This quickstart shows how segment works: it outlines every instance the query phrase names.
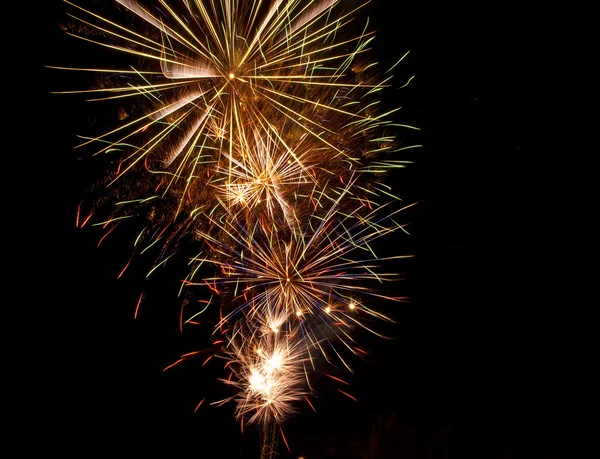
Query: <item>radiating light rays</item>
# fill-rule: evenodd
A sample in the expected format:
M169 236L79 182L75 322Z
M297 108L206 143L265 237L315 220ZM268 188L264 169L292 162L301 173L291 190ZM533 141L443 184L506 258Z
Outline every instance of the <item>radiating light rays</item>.
M249 139L242 138L242 144L234 149L233 154L224 153L225 158L228 162L227 167L217 166L217 177L214 182L219 192L230 209L242 209L253 212L259 212L262 207L268 218L273 221L285 221L290 228L295 225L293 196L299 193L304 185L311 184L315 181L310 165L305 165L307 155L297 148L295 155L287 151L278 150L278 143L270 136L261 136L256 132L252 132Z
M370 246L375 240L401 228L392 218L407 207L397 209L381 217L381 205L374 211L368 210L359 200L351 207L347 206L353 185L350 181L335 199L321 197L329 205L322 211L305 218L296 231L286 230L272 231L259 224L249 228L234 217L211 221L211 226L219 227L227 239L218 239L208 234L200 235L212 248L208 254L197 259L196 263L209 263L220 269L220 275L201 279L201 283L207 283L221 290L229 287L232 297L230 312L223 317L222 323L235 322L243 314L243 321L258 329L296 329L307 336L306 346L316 347L326 353L321 343L324 339L331 345L340 342L352 350L350 332L358 326L378 334L369 323L371 319L390 320L383 314L361 303L359 299L398 301L400 298L384 294L365 284L382 284L398 278L396 274L378 272L382 263L407 256L390 256L378 258ZM265 317L277 319L275 327L264 322ZM196 282L192 274L187 282L192 285Z
M303 1L295 0L271 2L229 1L144 2L120 0L119 4L138 17L149 30L141 33L122 20L108 19L68 1L85 19L74 16L100 37L93 42L130 55L139 60L134 70L125 69L123 73L128 77L121 86L106 86L94 91L106 94L106 98L130 96L146 100L148 111L125 125L98 137L109 141L101 150L110 149L110 142L121 144L139 136L145 139L144 144L128 157L120 175L129 170L131 165L149 157L156 158L164 169L175 174L170 186L183 179L183 186L198 174L196 155L215 154L223 145L215 146L211 138L211 125L221 126L223 142L235 142L244 126L250 126L261 135L270 136L280 143L279 149L291 151L293 141L283 132L276 132L276 128L284 119L302 135L308 135L315 146L327 147L332 156L340 155L350 161L360 160L344 145L340 145L339 133L347 128L368 136L370 129L380 123L380 119L365 112L366 103L359 102L363 109L355 105L360 98L382 84L357 82L349 67L371 38L366 34L343 42L333 39L354 16L356 9L338 17L331 15L338 1ZM124 131L124 136L110 140L118 131ZM139 75L139 84L131 78Z
M236 387L239 391L235 396L213 403L218 404L235 401L236 405L235 414L238 419L247 418L247 423L260 422L265 424L271 421L281 423L291 414L297 411L297 405L308 392L305 370L305 354L294 337L282 333L252 334L247 330L242 331L238 329L232 333L222 356L227 360L226 367L231 373L230 377L222 380L227 384Z

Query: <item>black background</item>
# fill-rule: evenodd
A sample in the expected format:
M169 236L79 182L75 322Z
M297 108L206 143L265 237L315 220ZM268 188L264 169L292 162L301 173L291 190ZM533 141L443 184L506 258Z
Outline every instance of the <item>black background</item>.
M406 134L406 141L424 145L406 155L415 163L392 178L394 189L408 201L420 203L404 216L413 235L385 241L396 250L416 253L415 259L400 266L408 278L396 288L411 299L394 311L393 341L366 341L373 354L354 364L356 375L346 375L350 387L319 379L315 414L307 405L283 427L292 453L280 444L281 457L408 458L590 458L597 429L595 330L591 320L592 300L583 293L588 276L577 255L587 247L578 239L579 209L567 194L578 172L567 166L569 155L546 146L564 127L554 118L570 116L553 108L560 76L548 72L548 56L562 54L555 42L543 41L529 29L508 24L468 35L457 26L437 30L426 8L390 8L393 3L376 0L369 6L370 26L378 32L372 52L388 66L410 49L410 54L395 70L397 88L413 74L416 78L403 90L392 88L383 96L386 104L403 107L396 115L399 122L418 126L422 130ZM59 29L67 5L52 0L40 8L35 47L26 52L34 60L32 100L26 103L22 182L26 191L13 187L24 203L20 211L26 221L18 276L25 284L17 294L19 307L27 311L27 327L18 335L33 346L23 357L27 376L20 398L19 424L30 439L21 448L84 457L97 453L134 455L164 452L170 457L258 457L258 434L250 427L242 434L229 405L215 409L206 402L196 414L193 410L203 397L223 392L218 365L201 368L198 360L164 372L164 368L199 344L178 330L177 273L161 273L138 320L132 318L143 283L144 267L134 268L122 280L115 279L129 256L131 242L124 234L96 247L101 232L75 228L75 216L93 163L72 150L79 130L93 121L93 110L79 98L49 94L58 87L83 87L79 76L42 67L46 65L70 66L69 55L81 46ZM357 397L357 403L336 391L339 387ZM447 15L449 23L462 15Z

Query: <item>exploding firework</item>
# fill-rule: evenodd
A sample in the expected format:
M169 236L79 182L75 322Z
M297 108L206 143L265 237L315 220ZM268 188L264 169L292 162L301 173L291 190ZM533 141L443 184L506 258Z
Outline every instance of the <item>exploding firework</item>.
M382 217L378 216L383 206L378 206L376 211L366 211L363 203L357 199L351 208L348 203L352 182L338 190L338 197L328 204L325 213L310 216L297 232L274 230L258 222L250 229L233 220L225 219L227 226L211 218L211 224L220 228L226 239L218 240L207 234L202 236L211 248L208 256L195 261L212 263L220 269L220 275L201 279L201 284L206 283L220 294L230 292L230 312L222 320L222 325L236 320L236 315L243 313L243 322L252 325L252 329L280 330L285 327L298 331L305 340L308 354L311 348L318 348L328 358L322 342L339 342L354 352L350 330L358 326L374 332L358 315L381 320L389 320L386 316L360 303L359 298L368 297L397 301L401 298L387 296L376 290L365 287L365 282L375 282L379 285L396 278L395 274L378 272L381 263L406 256L377 257L370 246L373 241L403 227L393 222L393 216L405 208L400 208ZM193 284L195 269L188 283ZM340 353L333 347L335 354L341 358ZM321 200L329 201L327 196Z
M368 31L348 40L336 40L366 1L351 11L343 11L339 1L226 1L138 2L134 0L117 0L117 4L129 14L108 18L69 2L78 25L67 30L75 36L129 56L136 62L126 69L75 69L109 75L96 89L69 92L86 93L92 101L117 99L130 107L131 112L119 126L82 143L98 145L98 152L117 157L117 166L108 174L107 183L116 188L127 174L136 176L119 188L120 200L108 222L117 222L143 212L154 215L153 223L161 229L200 224L192 215L213 205L211 186L220 189L231 205L249 205L254 212L265 210L272 218L275 207L284 214L287 225L294 225L294 216L290 214L289 198L281 195L283 185L293 185L295 196L306 196L309 187L325 187L333 175L347 179L354 170L375 171L403 165L402 161L374 159L395 146L393 137L384 134L384 128L393 126L386 113L378 114L375 96L387 83L368 76L371 67L363 56L374 35Z
M307 384L305 372L305 354L299 345L299 341L295 339L294 332L250 333L235 326L235 332L231 335L225 350L224 356L227 360L227 367L233 374L223 381L239 389L238 393L232 398L215 403L224 403L232 400L236 400L236 417L240 419L248 417L248 422L267 422L272 420L279 423L295 411L296 405L307 392Z
M222 379L238 392L216 404L235 401L238 420L263 424L265 434L263 458L273 455L274 428L295 412L295 405L312 391L310 380L318 357L330 362L332 354L348 368L343 352L358 353L353 331L359 327L378 335L372 320L392 320L372 306L373 300L400 300L380 289L396 275L380 271L383 262L405 256L378 257L372 247L374 240L405 228L394 219L405 207L384 182L385 173L406 163L389 155L400 150L391 132L399 126L388 120L393 111L379 111L377 98L392 76L378 77L366 54L375 34L355 25L358 13L369 1L361 1L349 9L343 0L207 0L155 1L115 0L113 12L101 14L66 0L74 22L65 26L67 33L132 59L128 68L69 68L101 75L97 88L62 92L85 94L93 101L116 101L129 109L119 112L119 124L97 135L87 137L79 146L94 147L92 152L112 157L115 167L107 171L102 200L115 204L100 222L109 233L122 222L136 217L146 222L135 243L138 253L157 245L162 248L150 273L168 260L176 250L194 250L183 287L208 286L220 300L220 318L214 330L224 337L217 355L225 360L229 377ZM213 303L209 302L182 322L191 323ZM80 226L91 219L81 215Z

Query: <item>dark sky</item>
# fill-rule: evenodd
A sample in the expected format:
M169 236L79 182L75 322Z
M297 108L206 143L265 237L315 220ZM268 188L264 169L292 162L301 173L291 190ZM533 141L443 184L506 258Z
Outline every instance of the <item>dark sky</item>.
M390 17L389 2L375 0L370 10L377 35L373 53L392 63L410 49L409 57L396 69L399 83L414 74L414 81L404 90L391 89L385 103L403 106L397 117L422 129L410 139L425 146L410 157L416 162L394 179L394 188L408 200L420 202L406 217L411 222L409 239L388 242L418 255L405 267L408 279L396 289L412 299L393 313L399 322L388 330L395 338L390 341L367 340L373 355L355 363L356 375L346 375L356 402L340 394L327 378L318 380L317 414L306 407L284 427L292 452L280 446L281 457L334 458L590 458L597 425L594 337L589 300L583 292L584 270L573 255L583 247L569 228L579 220L565 190L569 176L556 174L557 166L543 142L557 133L557 125L546 125L548 74L540 71L548 53L537 39L525 32L490 30L470 37L458 31L438 33L426 18L430 12L407 9ZM178 334L177 272L161 274L137 322L132 317L143 282L143 267L135 268L124 279L116 280L132 243L124 236L96 247L100 232L75 228L75 215L92 163L73 152L77 129L92 121L89 108L77 99L48 93L78 79L41 66L67 64L72 41L57 27L67 7L54 0L44 4L34 73L41 81L35 88L38 126L29 133L35 146L25 160L35 165L33 188L39 187L29 217L36 223L24 272L33 285L20 291L34 315L35 355L29 378L34 388L24 396L30 415L24 427L33 441L23 447L83 458L92 452L144 454L167 450L170 457L258 458L257 433L251 429L241 435L230 406L193 410L202 397L224 392L216 366L202 369L198 360L163 373L164 368L186 352L199 347L192 336ZM380 435L368 437L380 420Z

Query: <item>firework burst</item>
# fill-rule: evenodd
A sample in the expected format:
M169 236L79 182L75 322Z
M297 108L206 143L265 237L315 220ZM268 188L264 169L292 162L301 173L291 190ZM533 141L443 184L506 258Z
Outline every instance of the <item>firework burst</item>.
M406 208L399 208L380 217L381 205L375 211L367 210L360 200L354 201L354 207L348 207L349 196L353 181L339 189L337 198L329 203L330 197L323 195L320 199L328 202L325 212L310 215L297 232L271 229L257 222L250 229L233 219L225 219L225 224L206 216L228 238L219 240L207 234L201 236L212 249L207 256L194 260L199 264L207 262L219 267L220 275L201 279L200 284L208 284L223 295L227 289L231 297L228 303L231 311L222 318L222 324L235 321L238 314L243 313L245 323L256 324L250 328L281 329L285 327L299 331L306 339L307 346L320 349L326 355L322 342L340 342L354 352L350 330L358 325L375 333L360 316L382 320L389 320L386 316L365 305L359 298L370 297L375 299L397 301L403 299L384 295L378 290L365 287L365 283L381 284L398 278L395 274L378 272L382 262L406 257L402 256L377 257L370 245L375 240L397 230L402 230L402 226L394 222L393 216ZM195 284L193 268L188 282L191 286ZM326 205L319 202L318 210ZM266 316L269 322L263 323Z
M257 422L264 423L274 421L279 424L296 411L297 404L307 393L307 381L305 372L306 356L292 333L286 334L278 332L264 333L252 333L237 326L228 341L223 357L227 360L226 368L231 371L230 377L222 380L227 384L235 387L239 391L232 397L213 404L221 404L236 401L236 417L240 419L247 418L249 423Z
M140 2L133 0L117 0L118 4L133 16L137 23L134 29L120 18L114 21L67 1L75 10L73 16L88 34L70 32L77 37L128 55L137 62L128 69L74 69L113 75L109 83L92 90L74 91L88 94L92 100L118 99L124 103L132 99L137 110L121 126L84 142L100 144L99 153L122 151L119 165L110 180L114 182L129 172L158 174L164 193L173 187L180 200L177 209L197 207L197 202L188 198L199 184L203 186L214 181L214 168L254 168L242 151L258 137L267 139L304 170L303 158L296 155L297 144L308 141L314 149L326 149L328 164L344 162L344 170L363 167L368 155L393 148L391 139L380 134L380 127L390 125L385 114L375 115L377 102L366 97L382 89L386 80L375 82L365 76L368 65L358 61L373 38L372 33L362 33L352 39L340 41L335 39L352 20L356 10L334 15L338 0L320 1L281 0L272 2L228 0L224 1Z

